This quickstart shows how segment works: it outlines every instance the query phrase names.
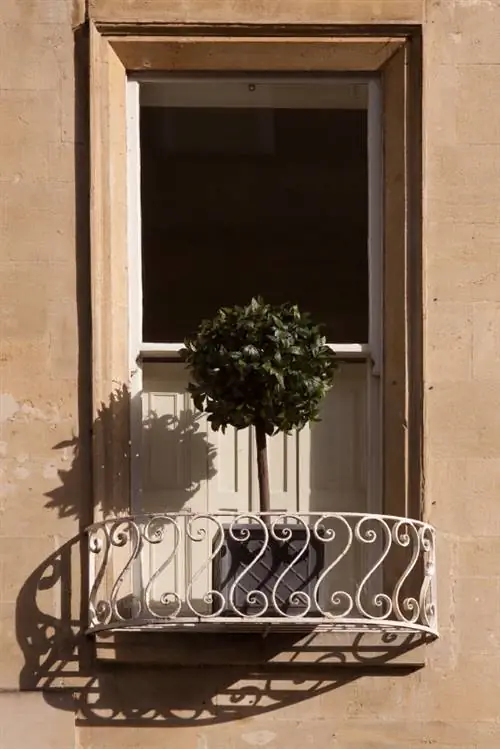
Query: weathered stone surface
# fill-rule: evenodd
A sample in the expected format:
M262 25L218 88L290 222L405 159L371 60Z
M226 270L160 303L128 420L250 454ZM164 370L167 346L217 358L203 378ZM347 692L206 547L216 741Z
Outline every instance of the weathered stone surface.
M15 749L20 746L24 749L73 749L75 745L75 728L71 694L54 695L49 701L40 693L0 693L0 714L3 718L0 722L0 746L4 749Z
M190 0L178 0L167 5L160 0L129 0L125 3L115 0L90 0L90 13L92 18L99 21L117 20L143 22L160 21L166 23L198 23L275 24L316 23L320 24L407 23L418 23L423 21L425 0L338 0L334 3L323 0L314 0L305 5L299 0L278 0L270 4L261 0L251 3L241 0L222 0L215 2L211 0L196 1Z
M426 515L437 525L441 640L426 650L427 666L415 673L299 669L293 676L275 663L271 674L255 674L250 667L177 670L96 665L84 639L78 636L81 580L86 581L75 537L91 503L89 461L90 443L89 308L87 228L88 190L74 184L86 168L84 95L87 67L72 31L83 19L82 0L2 0L0 14L0 691L0 749L160 749L234 749L321 746L337 749L414 748L497 749L500 744L498 701L500 626L500 335L500 71L500 4L494 0L378 0L244 2L240 0L90 0L89 11L93 19L116 22L311 24L386 24L423 23L424 54L423 115L424 438ZM75 47L85 75L75 82Z

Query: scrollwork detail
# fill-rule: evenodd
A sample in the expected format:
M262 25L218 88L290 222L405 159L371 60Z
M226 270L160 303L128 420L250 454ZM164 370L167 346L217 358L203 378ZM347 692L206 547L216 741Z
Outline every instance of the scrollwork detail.
M90 572L89 614L90 631L129 627L174 627L197 626L237 628L240 621L246 627L307 626L354 631L408 632L413 631L436 633L435 532L431 525L415 519L356 512L240 513L228 511L216 513L158 513L113 518L91 525L87 531ZM219 581L220 568L216 562L229 541L234 545L252 543L249 555L231 574L229 580ZM264 557L264 568L268 565L267 554L278 554L276 572L270 583L262 584L255 577ZM302 581L304 562L310 552L318 562L314 578L305 585ZM286 581L298 575L300 581L295 587ZM350 576L343 588L342 576L346 574Z

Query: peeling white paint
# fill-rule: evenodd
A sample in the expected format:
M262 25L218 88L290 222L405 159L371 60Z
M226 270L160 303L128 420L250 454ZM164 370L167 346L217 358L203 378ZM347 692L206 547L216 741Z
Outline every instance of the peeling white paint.
M61 419L58 408L53 404L49 403L46 410L43 410L37 407L30 401L26 401L22 403L18 417L20 417L25 421L37 420L46 422L50 424L55 424L60 423Z
M48 402L43 409L38 407L30 400L19 402L9 393L0 394L0 422L12 421L28 423L34 420L45 422L53 426L62 422L61 416L59 407L55 403Z
M243 741L251 746L261 747L265 746L270 743L276 738L276 734L274 732L262 730L254 732L242 734L241 738Z
M19 410L19 403L15 400L11 394L6 393L4 394L0 394L0 423L5 422L13 418Z

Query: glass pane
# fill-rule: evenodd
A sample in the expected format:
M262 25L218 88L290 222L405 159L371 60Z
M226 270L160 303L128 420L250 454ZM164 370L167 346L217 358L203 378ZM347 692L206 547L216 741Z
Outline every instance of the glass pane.
M367 342L368 336L367 183L366 109L229 109L144 107L141 112L144 340L148 342L179 342L196 328L201 318L213 315L219 306L246 302L257 294L272 302L293 301L314 315L315 321L325 323L330 342Z

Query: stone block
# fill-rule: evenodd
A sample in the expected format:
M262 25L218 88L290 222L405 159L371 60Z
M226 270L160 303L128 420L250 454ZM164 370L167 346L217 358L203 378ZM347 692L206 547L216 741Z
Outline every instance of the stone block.
M478 302L473 305L472 317L473 325L473 342L472 349L473 375L475 379L496 381L500 380L500 302Z
M496 117L491 117L491 111L500 108L500 72L497 64L466 64L455 67L457 83L454 111L456 119L456 134L458 143L479 144L500 144L500 123ZM482 36L482 41L486 34L484 29Z
M70 59L71 29L70 24L38 24L34 21L30 23L0 23L0 68L2 72L2 89L27 90L34 91L57 90L61 70L62 58Z
M429 58L450 65L480 64L484 65L498 63L498 40L495 32L500 22L500 7L495 0L439 0L427 2L427 29L429 30L427 46Z
M426 182L425 207L427 218L432 222L438 220L447 224L456 222L477 223L498 223L498 213L496 207L500 200L500 182L497 177L497 166L500 155L500 144L489 145L477 144L472 145L456 144L429 148L426 164Z
M482 723L489 724L493 734L492 738L498 738L499 727L497 722L498 712L498 685L500 677L500 660L494 653L498 651L490 649L488 654L476 654L465 648L460 651L457 661L457 668L446 673L438 673L432 682L433 698L433 713L428 715L427 721L439 721L443 723L441 734L447 732L449 736L453 736L455 730L465 724L476 728L477 736ZM457 731L455 735L457 741L464 741L465 731L460 739ZM479 629L482 625L478 615L476 620ZM481 742L478 747L484 747ZM474 745L471 736L471 744Z
M75 725L71 694L53 695L49 700L41 693L0 693L0 713L2 717L0 724L0 746L4 749L72 749L75 745Z
M55 91L41 89L35 90L1 89L0 94L0 119L2 123L2 144L9 144L18 156L22 156L22 145L29 141L40 144L57 141L59 121L58 110L58 97ZM17 8L22 6L15 0Z
M440 459L429 452L426 464L426 486L427 510L430 521L449 533L458 535L464 538L471 538L475 536L500 537L500 515L495 498L500 496L500 460L496 458L478 458Z
M426 224L424 243L425 250L424 259L426 296L429 306L434 302L497 302L500 279L500 228L498 224L477 224L458 221L453 223L447 222L438 222Z
M160 21L166 23L259 23L324 23L328 24L345 23L418 23L422 21L424 12L424 0L348 0L338 0L334 3L323 0L314 0L306 6L299 0L276 0L271 5L262 0L252 3L241 0L229 3L224 0L178 0L166 6L161 0L132 0L126 4L116 0L90 0L89 15L97 21L114 20L129 21Z
M425 339L427 343L425 355L425 375L433 383L444 381L455 381L459 371L461 380L468 380L472 375L472 307L459 302L442 302L429 299L425 325Z
M0 602L0 700L2 695L2 690L15 690L19 688L21 672L25 664L25 660L21 648L18 643L16 629L16 608L15 603L4 603ZM4 746L1 741L1 728L6 718L2 715L2 720L0 720L0 746L4 749ZM0 564L0 575L4 575L5 572ZM0 715L2 702L0 702Z
M483 654L486 659L491 652L497 652L500 645L500 577L492 578L469 577L463 571L467 561L462 559L456 590L456 612L455 627L458 638L459 654L462 664L467 663L471 655Z
M179 728L167 728L163 730L142 728L78 728L78 749L109 749L117 745L127 749L155 749L166 746L174 746L183 749L281 749L285 746L295 749L319 746L331 749L373 749L403 747L410 749L423 749L431 745L452 749L493 749L500 733L498 727L490 724L464 723L450 727L440 720L425 722L400 719L395 721L350 720L339 716L326 716L322 722L294 720L284 723L262 725L258 717L230 724Z
M21 3L16 0L3 0L1 12L1 17L3 22L19 24L29 24L34 22L38 24L63 24L71 22L72 8L73 4L71 0L29 0L29 2Z
M0 544L0 556L2 575L0 582L0 600L5 603L15 603L20 591L32 574L46 558L54 553L56 543L54 537L43 538L31 536L26 538L2 536ZM57 591L49 586L40 585L40 590L33 586L33 594L36 594L36 606L49 613L53 613L57 598Z
M493 587L500 579L500 536L494 537L477 537L470 540L461 539L457 548L458 559L457 574L459 580L465 579L470 587L470 592L472 596L476 593L475 582L469 578L476 578L489 579Z
M225 690L217 695L217 715L226 720L233 716L237 720L246 716L258 715L262 723L281 721L310 720L322 720L334 703L338 709L348 710L354 696L353 682L357 676L349 671L334 676L330 673L322 674L320 669L315 673L313 668L310 673L299 670L290 674L285 671L270 674L260 679L242 678L229 685Z
M67 183L74 189L75 178L76 174L76 162L77 146L72 142L61 142L59 143L49 143L48 148L49 159L48 172L48 177L50 181ZM83 163L80 168L83 168Z
M24 182L46 182L49 174L49 150L47 144L40 143L34 138L19 142L17 149L12 144L4 141L0 142L0 156L1 170L0 175L2 182L26 183Z
M78 324L76 303L72 300L58 302L54 300L50 305L48 317L48 338L50 370L50 377L55 380L73 378L78 370L79 351L78 346Z
M50 261L49 267L44 268L31 265L24 269L25 273L31 271L34 280L40 285L40 272L45 274L49 294L53 285L60 282L59 274L66 278L65 269L56 264L64 262L74 262L75 250L75 192L73 188L63 183L25 183L20 181L11 183L3 188L0 198L2 203L3 219L0 229L4 250L2 254L2 263L8 262L12 273L19 269L22 262ZM65 297L74 295L74 288L68 289ZM2 279L8 280L3 272Z
M426 404L425 413L426 454L434 459L470 458L475 459L500 458L500 389L497 383L487 382L481 383L473 381L463 382L461 378L454 382L427 384L425 395Z

